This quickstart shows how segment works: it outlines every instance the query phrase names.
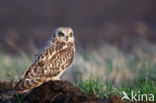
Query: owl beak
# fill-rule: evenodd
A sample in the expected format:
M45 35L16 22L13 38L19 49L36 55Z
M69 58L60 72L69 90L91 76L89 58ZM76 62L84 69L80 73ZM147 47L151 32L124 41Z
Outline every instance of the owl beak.
M69 39L67 35L65 39L66 39L66 41L68 41L68 40Z

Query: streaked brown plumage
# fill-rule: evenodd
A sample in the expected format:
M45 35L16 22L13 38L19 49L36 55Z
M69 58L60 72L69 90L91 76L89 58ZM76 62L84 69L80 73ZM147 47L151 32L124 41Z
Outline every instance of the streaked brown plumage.
M74 58L75 48L73 32L74 31L70 28L61 27L61 28L56 29L55 33L54 34L43 48L36 54L34 62L30 67L25 73L23 77L16 85L14 89L16 93L21 93L26 92L30 90L35 87L39 86L44 83L50 80L59 80L59 78L64 71L69 67L70 67L72 63Z

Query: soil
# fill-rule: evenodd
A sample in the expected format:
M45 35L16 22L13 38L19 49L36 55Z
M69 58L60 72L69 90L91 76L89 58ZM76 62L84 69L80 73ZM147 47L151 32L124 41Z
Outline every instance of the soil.
M14 86L16 82L12 81L11 82L7 81L0 81L0 103L37 103L131 103L127 101L121 101L121 97L120 97L116 95L109 98L108 99L100 98L96 96L91 94L87 94L83 92L77 87L73 85L73 84L66 81L50 81L40 86L33 89L28 93L22 94L13 94L11 91Z

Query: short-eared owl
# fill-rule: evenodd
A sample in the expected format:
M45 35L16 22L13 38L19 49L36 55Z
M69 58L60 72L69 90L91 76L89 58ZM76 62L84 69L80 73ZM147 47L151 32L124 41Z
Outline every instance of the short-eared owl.
M44 83L50 80L59 80L59 78L64 71L71 66L71 65L73 61L75 51L75 47L73 31L71 28L65 27L61 27L57 29L56 30L44 47L35 55L35 59L33 63L30 67L25 73L23 77L16 85L14 89L15 89L16 93L21 93L26 92L30 90L35 87L39 86Z

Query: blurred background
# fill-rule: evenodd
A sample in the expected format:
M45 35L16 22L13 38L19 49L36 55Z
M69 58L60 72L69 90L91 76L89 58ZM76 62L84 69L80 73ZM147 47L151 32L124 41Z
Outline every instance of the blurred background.
M113 81L115 83L120 83L124 81L144 80L144 78L148 76L151 80L156 80L156 12L156 0L139 0L135 1L129 0L76 0L45 0L47 1L39 0L20 0L16 0L12 1L8 0L0 0L0 79L15 79L20 78L26 69L30 66L33 59L33 55L41 48L53 33L55 29L61 26L68 26L73 28L75 34L76 48L76 57L73 66L64 74L62 78L68 80L72 82L76 82L81 79L83 80L87 78L92 75L104 81L107 80Z

